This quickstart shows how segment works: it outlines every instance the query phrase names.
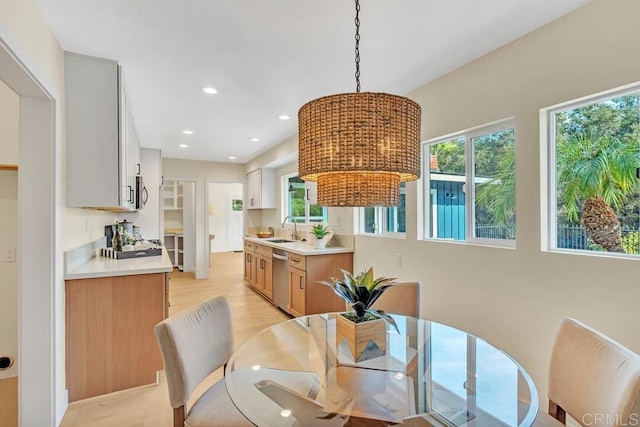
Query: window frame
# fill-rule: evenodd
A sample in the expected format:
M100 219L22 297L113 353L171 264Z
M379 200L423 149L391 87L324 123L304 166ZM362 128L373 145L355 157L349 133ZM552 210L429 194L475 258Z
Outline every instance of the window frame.
M475 173L475 151L473 145L473 140L480 137L512 129L517 134L514 117L480 126L428 140L422 143L422 197L422 208L423 230L421 240L498 247L515 249L517 238L517 220L516 224L516 238L512 239L488 238L476 238L476 226L475 222L476 208L476 192L474 183ZM431 146L464 137L465 162L464 187L465 199L465 240L458 240L450 238L431 237L432 210L431 205L431 183L430 170Z
M540 196L541 238L541 251L576 255L584 255L625 259L638 259L640 255L624 253L605 252L583 249L559 248L557 244L557 179L556 134L557 130L556 121L556 114L596 104L614 98L636 94L640 97L640 83L631 84L568 101L548 107L540 109L540 186L541 192Z
M360 234L368 236L374 236L401 239L406 239L406 232L387 231L387 227L389 219L389 209L399 208L396 206L376 206L374 207L362 207L357 210L359 210L358 215L359 225L358 229ZM380 224L379 230L377 229L373 232L368 232L364 229L366 224L365 217L365 209L372 208L374 209L375 224ZM404 184L403 188L399 191L404 192L405 212L405 231L406 229L406 196L407 192L406 183L400 183Z
M286 174L281 177L281 204L282 220L287 217L293 215L289 210L289 190L288 179L295 177L299 177L298 172L293 172L295 173ZM316 224L319 222L310 222L310 207L312 206L309 200L305 196L305 211L304 222L296 222L297 224L310 225ZM320 222L324 224L328 224L328 208L325 206L321 206L323 213L323 218ZM308 187L308 183L304 180L305 190L305 194L308 195L309 188Z

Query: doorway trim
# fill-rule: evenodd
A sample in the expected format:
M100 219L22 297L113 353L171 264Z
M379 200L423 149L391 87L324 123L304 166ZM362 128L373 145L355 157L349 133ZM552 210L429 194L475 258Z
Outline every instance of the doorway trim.
M243 205L246 201L245 197L246 187L245 182L231 181L233 182L226 182L222 181L205 179L204 185L205 189L204 194L204 207L202 211L204 215L204 234L206 242L205 243L205 252L209 261L211 257L211 242L209 239L210 232L208 216L208 207L210 203L209 194L209 188L210 184L219 184L223 185L234 184L240 184L242 187L242 195ZM247 226L246 209L243 209L243 235ZM209 272L207 268L207 276L202 278L208 278Z
M18 339L19 425L55 426L60 423L67 405L64 381L64 282L62 276L62 256L55 238L60 228L56 207L60 205L61 178L56 170L56 159L61 148L61 134L59 93L4 25L0 24L0 77L20 98L20 128L18 184Z

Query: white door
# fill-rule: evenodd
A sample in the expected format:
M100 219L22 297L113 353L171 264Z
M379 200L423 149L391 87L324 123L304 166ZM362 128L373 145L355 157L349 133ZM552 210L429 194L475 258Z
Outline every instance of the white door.
M242 232L243 228L243 200L242 196L232 195L227 197L227 247L228 251L243 251L243 246Z

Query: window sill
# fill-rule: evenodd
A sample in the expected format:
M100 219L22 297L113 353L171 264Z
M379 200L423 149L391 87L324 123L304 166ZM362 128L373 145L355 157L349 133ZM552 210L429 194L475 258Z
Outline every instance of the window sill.
M577 250L558 248L549 248L547 249L542 249L542 252L558 254L574 255L581 256L593 256L603 258L610 258L624 260L638 260L640 256L635 254L593 251L583 250Z
M360 232L362 233L358 233L358 235L363 236L375 237L384 238L389 238L401 240L406 240L406 233L388 233L384 234L374 233L368 233Z
M509 243L496 242L484 240L469 241L465 241L449 239L444 239L425 238L417 240L424 242L439 243L459 245L468 246L474 246L491 248L512 250L516 250L516 241L509 241Z

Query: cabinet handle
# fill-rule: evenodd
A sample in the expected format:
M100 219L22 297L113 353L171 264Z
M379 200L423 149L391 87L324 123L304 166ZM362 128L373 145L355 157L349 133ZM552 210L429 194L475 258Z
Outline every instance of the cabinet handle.
M250 200L250 205L253 206L254 204L254 200L252 197Z
M141 167L140 163L137 163L137 175L140 175L141 173Z
M252 262L251 254L247 254L247 262L250 262L248 263Z
M306 199L307 201L310 200L309 195L309 189L306 189Z
M131 203L133 202L133 191L132 186L128 185L127 187L129 190L128 202Z
M301 275L299 278L299 287L300 289L304 289L303 284L303 278Z

